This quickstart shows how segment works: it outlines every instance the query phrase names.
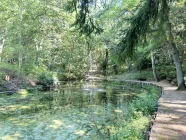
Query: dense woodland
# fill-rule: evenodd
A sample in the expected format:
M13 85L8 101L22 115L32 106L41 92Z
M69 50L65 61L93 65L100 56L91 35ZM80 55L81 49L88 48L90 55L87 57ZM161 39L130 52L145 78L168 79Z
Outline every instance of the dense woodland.
M161 95L162 89L158 86L151 84L147 84L153 81L165 81L177 86L179 90L185 90L186 70L186 0L1 0L0 3L0 139L4 140L11 139L47 139L51 140L74 139L109 140L141 140L149 138L149 133L156 115L158 106L157 101ZM149 81L145 86L138 81ZM126 80L135 80L136 85L131 82L127 83ZM100 80L96 83L92 80Z
M13 86L22 85L30 80L30 83L34 83L51 82L54 75L60 80L69 80L82 79L91 73L105 76L109 75L120 74L124 72L139 71L146 69L154 73L154 80L158 80L167 79L178 85L180 89L185 87L184 76L186 69L186 42L185 38L186 32L185 28L186 2L183 0L174 1L162 0L147 0L143 1L137 0L94 0L72 0L68 1L64 0L55 0L51 1L45 0L11 0L4 0L0 2L0 18L1 22L0 29L0 36L1 78L1 85L5 86L10 79L16 84Z

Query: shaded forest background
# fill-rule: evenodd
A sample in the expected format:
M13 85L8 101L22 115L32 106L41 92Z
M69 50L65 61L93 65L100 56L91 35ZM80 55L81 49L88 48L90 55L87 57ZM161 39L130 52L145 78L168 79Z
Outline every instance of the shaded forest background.
M95 1L91 0L73 0L69 1L63 0L55 0L51 1L47 0L11 0L4 0L0 2L0 64L0 79L1 91L8 90L15 90L19 88L27 88L29 85L35 87L37 84L37 89L42 90L49 89L57 79L62 81L86 79L89 76L97 76L102 77L120 74L124 75L115 78L146 80L161 80L166 79L173 84L178 84L179 88L184 88L185 84L184 77L186 70L186 2L183 0L176 1L160 0L162 1L152 0L141 1L139 0L99 0Z

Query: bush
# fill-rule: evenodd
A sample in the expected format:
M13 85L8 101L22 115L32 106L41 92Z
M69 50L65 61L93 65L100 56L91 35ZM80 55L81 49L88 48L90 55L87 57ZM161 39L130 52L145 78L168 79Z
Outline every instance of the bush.
M176 69L174 65L169 65L171 64L167 65L161 65L157 66L157 73L160 80L162 80L168 78L172 79L176 78Z
M41 85L42 86L42 90L47 91L45 90L49 90L51 86L52 86L54 82L53 78L53 74L48 72L44 73L42 73L38 75L37 81L37 85Z
M0 63L0 70L2 78L4 78L5 75L9 75L11 79L12 78L16 78L17 77L18 69L17 65L4 63Z
M60 81L67 81L68 79L68 74L64 73L58 73L57 76Z
M24 83L23 80L24 82L24 78L22 72L20 75L19 83L17 83L18 77L18 66L14 64L6 63L1 62L0 65L0 89L1 91L5 91L7 90L9 91L19 89L17 88L21 87L21 83Z
M116 140L121 140L125 139L130 140L143 140L145 137L145 132L147 131L148 127L149 119L149 115L152 115L156 110L157 101L160 93L158 89L156 88L149 87L149 90L147 87L147 92L145 93L139 94L138 97L133 100L129 107L128 112L124 117L123 123L121 128L115 129L111 131L113 131L113 135L111 135L111 139Z
M156 104L156 100L152 98L152 95L145 94L145 95L140 97L133 101L132 105L131 103L131 108L132 106L134 113L135 111L138 112L142 112L143 115L148 115L148 114L152 115L152 114L155 110Z
M0 72L0 85L3 85L4 81L3 82L4 73L2 72Z
M130 108L131 106L131 110L133 110L135 112L142 112L142 114L146 116L148 115L152 115L154 111L155 112L156 111L157 101L157 100L159 96L158 92L159 93L160 92L156 89L154 88L150 90L150 94L146 93L144 93L140 95L132 102ZM134 114L133 114L134 116L136 115Z

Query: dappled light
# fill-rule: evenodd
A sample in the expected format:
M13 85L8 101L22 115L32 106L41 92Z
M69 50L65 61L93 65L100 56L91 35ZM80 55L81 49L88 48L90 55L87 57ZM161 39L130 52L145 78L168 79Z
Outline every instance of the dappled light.
M8 135L6 136L1 137L2 140L14 140L14 138Z
M86 84L86 87L82 86L83 88L76 87L75 85L60 85L60 92L39 92L29 93L26 98L22 98L22 95L13 95L7 98L4 102L3 106L0 106L2 112L0 122L0 130L2 130L0 134L0 138L6 136L6 135L12 138L23 139L27 137L31 139L36 138L58 139L74 139L81 138L85 139L91 137L95 137L98 139L103 136L104 137L108 137L108 133L107 128L110 128L109 133L116 133L117 131L122 125L120 122L126 122L124 116L126 116L129 109L129 102L136 97L141 94L141 95L145 94L140 90L140 87L136 87L136 93L132 89L125 87L125 91L123 88L125 86L118 84L107 84L109 83L95 83L91 85ZM84 90L84 88L88 88L91 89L91 95L89 90ZM141 131L145 128L141 126L138 131ZM135 128L138 125L134 124ZM118 97L121 93L121 95L118 99ZM8 116L11 115L12 117Z
M61 120L54 120L51 122L55 123L49 126L50 127L56 129L60 128L63 124Z
M85 135L85 131L83 130L77 130L75 133L75 134L80 135Z
M117 110L114 110L114 112L118 113L122 113L123 111L119 109L115 109Z
M26 98L28 95L28 91L25 89L19 89L18 92L23 98Z
M163 100L162 98L159 103L160 105L159 109L159 113L157 116L154 126L152 130L152 137L151 139L153 140L157 138L168 139L172 138L177 139L185 139L186 137L186 130L185 126L186 122L186 92L184 91L179 91L175 92L174 90L167 90L167 88L164 92L163 96ZM177 95L178 93L179 95L179 96Z
M0 140L144 140L148 140L175 139L186 140L186 97L186 37L186 0L142 0L0 0L0 119Z

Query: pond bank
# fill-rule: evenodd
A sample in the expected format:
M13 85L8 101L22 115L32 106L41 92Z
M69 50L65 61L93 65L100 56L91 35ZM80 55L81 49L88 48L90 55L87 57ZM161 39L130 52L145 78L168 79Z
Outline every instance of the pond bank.
M158 102L159 107L158 108L157 114L155 120L153 121L153 125L151 130L149 134L150 136L150 140L177 140L185 140L186 138L186 91L176 91L177 87L165 81L157 82L152 82L154 81L149 82L145 81L125 80L110 79L107 81L119 81L128 83L132 85L135 84L142 86L149 85L154 85L160 87L162 87L162 94Z
M186 91L176 91L177 87L165 81L157 82L152 82L127 80L124 82L127 82L133 84L138 84L142 85L142 86L146 84L149 85L154 85L160 87L162 87L162 94L158 102L159 107L158 108L157 114L155 120L153 121L153 125L150 134L150 140L185 140L186 138Z

